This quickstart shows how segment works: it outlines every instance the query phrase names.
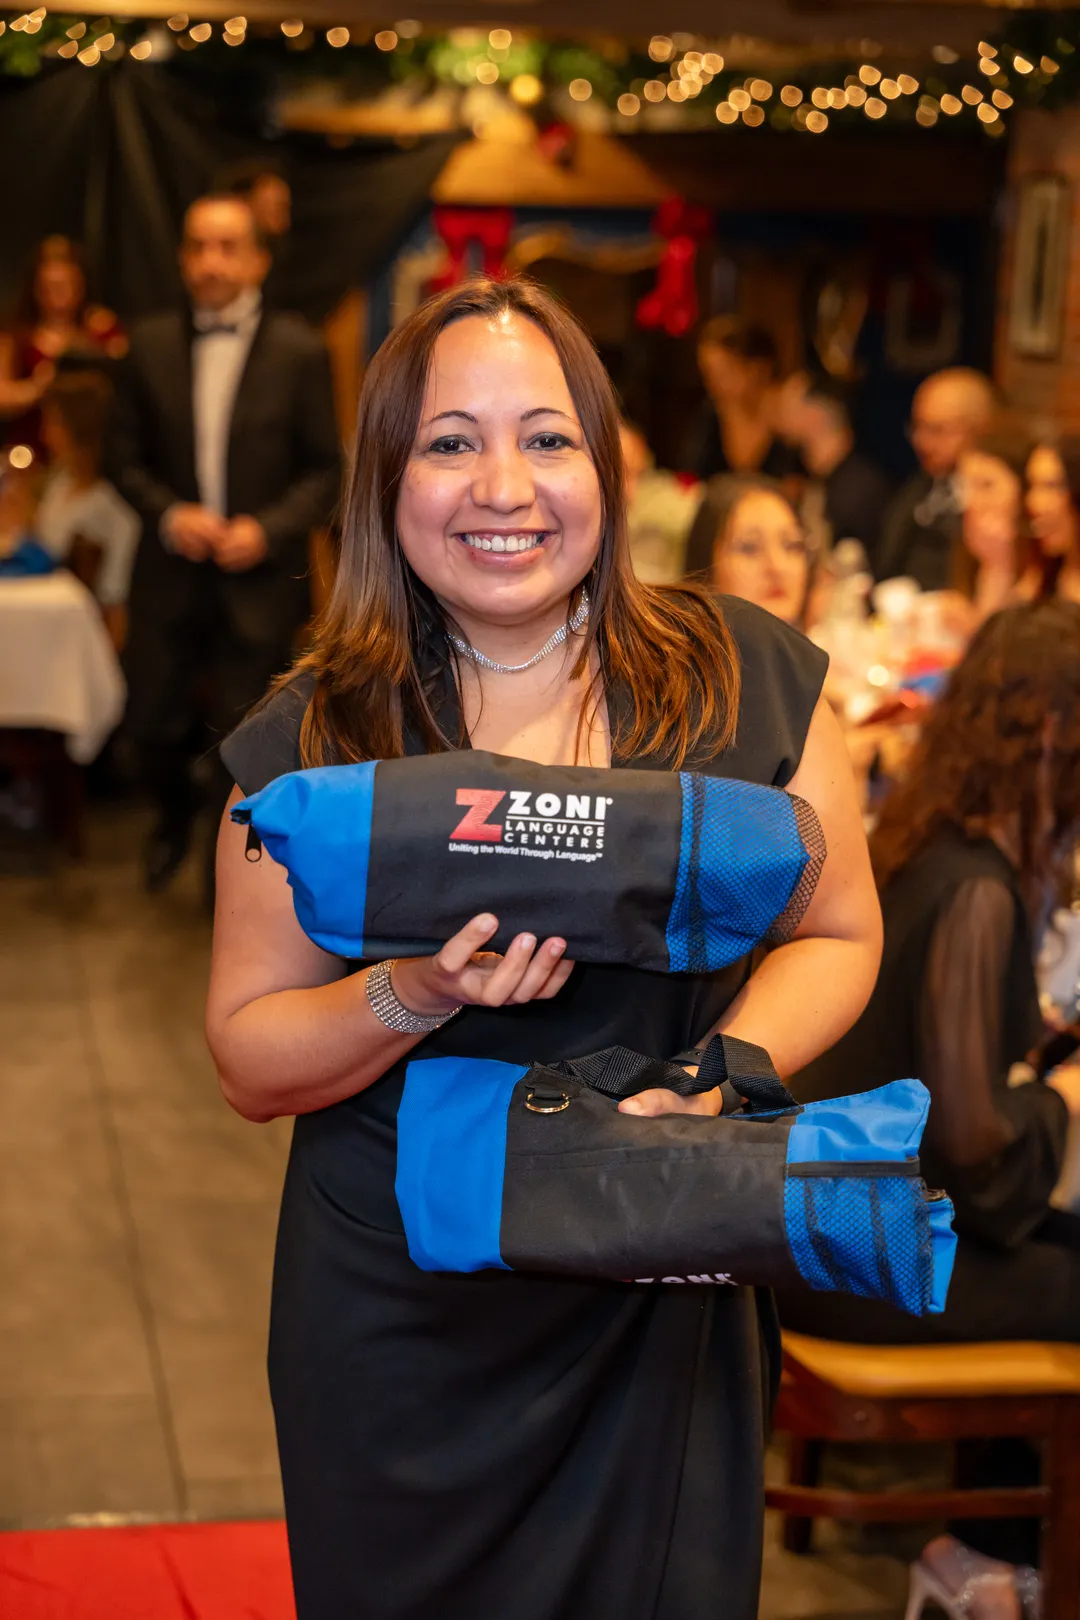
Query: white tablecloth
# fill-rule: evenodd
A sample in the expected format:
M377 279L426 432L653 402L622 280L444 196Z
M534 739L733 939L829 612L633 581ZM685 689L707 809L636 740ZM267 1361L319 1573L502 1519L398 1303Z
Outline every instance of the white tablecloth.
M78 763L87 763L95 757L123 713L125 690L119 664L94 598L84 586L65 570L42 578L0 579L0 727L40 727L65 733L69 756Z

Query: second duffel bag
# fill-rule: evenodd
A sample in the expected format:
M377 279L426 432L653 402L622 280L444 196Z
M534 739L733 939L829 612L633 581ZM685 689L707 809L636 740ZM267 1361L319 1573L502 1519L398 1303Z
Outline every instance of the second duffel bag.
M943 1310L955 1252L951 1202L922 1180L918 1156L930 1095L917 1080L899 1080L872 1091L799 1107L780 1083L764 1049L718 1035L704 1053L697 1076L619 1047L551 1066L445 1057L409 1063L398 1119L397 1194L411 1257L424 1270L467 1272L495 1268L640 1282L740 1283L844 1292L885 1301L917 1316ZM647 1118L618 1112L618 1099L651 1086L698 1092L723 1082L725 1111L717 1118L682 1114Z

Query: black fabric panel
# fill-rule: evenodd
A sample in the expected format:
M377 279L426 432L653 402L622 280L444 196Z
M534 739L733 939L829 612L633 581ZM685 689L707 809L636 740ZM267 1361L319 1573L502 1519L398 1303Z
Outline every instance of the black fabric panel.
M226 768L245 796L253 795L279 776L302 768L298 734L315 685L313 679L305 676L291 683L253 713L220 744L220 754Z
M224 126L217 100L166 67L122 61L83 72L64 62L26 85L0 81L0 150L19 156L5 174L5 230L0 235L0 296L11 299L36 245L45 234L60 232L80 240L86 249L93 295L115 308L127 320L174 305L181 295L175 252L184 208L210 187L225 164L267 154L290 180L294 195L294 227L272 275L272 299L278 307L294 309L315 323L324 319L348 288L360 285L387 259L428 203L429 190L457 140L457 135L426 137L405 151L389 141L358 142L340 153L307 136L289 136L262 142L239 137Z
M644 1118L619 1113L616 1103L538 1066L516 1086L509 1110L500 1246L503 1259L512 1269L627 1280L726 1280L760 1285L797 1286L801 1280L787 1241L784 1220L784 1177L790 1119L764 1122L685 1115ZM525 1106L531 1091L553 1094L557 1084L570 1102L561 1112L539 1114Z
M518 932L568 936L583 959L661 969L668 965L666 932L676 881L682 812L681 790L677 775L541 765L472 750L380 763L376 771L369 874L362 935L368 956L431 954L481 910L494 912L501 924L489 947L503 952ZM564 813L569 795L589 800L587 817L567 818ZM552 816L535 814L550 794L562 808ZM488 801L469 804L458 793L488 793ZM571 917L567 913L568 887L576 896ZM597 817L597 795L606 801Z

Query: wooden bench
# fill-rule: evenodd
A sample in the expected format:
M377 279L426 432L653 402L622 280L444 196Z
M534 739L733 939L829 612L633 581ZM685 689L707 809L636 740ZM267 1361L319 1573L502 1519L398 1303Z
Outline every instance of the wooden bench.
M1043 1522L1043 1620L1077 1620L1080 1615L1080 1346L1035 1342L918 1346L864 1346L828 1341L785 1332L783 1377L774 1427L791 1435L787 1483L766 1490L766 1504L785 1515L784 1546L795 1553L808 1551L814 1517L884 1523L952 1518L1039 1517ZM951 1441L1019 1435L1043 1445L1043 1484L1001 1489L858 1492L818 1484L821 1447L826 1441Z

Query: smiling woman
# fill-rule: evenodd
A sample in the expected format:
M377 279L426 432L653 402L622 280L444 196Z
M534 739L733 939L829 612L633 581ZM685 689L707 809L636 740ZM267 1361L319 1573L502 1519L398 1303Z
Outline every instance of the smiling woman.
M564 937L519 932L502 954L487 949L499 928L480 862L462 861L460 883L473 919L434 954L368 965L342 961L315 946L298 925L283 867L246 861L243 829L222 823L208 1034L227 1099L248 1118L297 1115L279 1230L270 1358L299 1620L697 1620L722 1591L725 1620L751 1620L757 1609L770 1311L750 1290L587 1282L493 1271L457 1276L421 1272L410 1260L395 1194L398 1108L412 1055L552 1063L618 1043L657 1057L685 1052L719 1029L769 1047L782 1074L810 1060L849 1026L868 996L878 960L878 913L843 739L820 697L824 657L785 625L747 603L639 584L629 568L616 404L610 383L584 332L550 296L529 283L476 281L434 299L396 329L366 374L338 579L308 656L222 748L240 795L296 768L472 748L555 766L681 768L793 790L817 809L830 854L797 934L751 975L748 958L716 973L669 974L567 961ZM719 1113L719 1089L688 1097L653 1088L624 1101L624 1114ZM605 869L568 864L560 902L566 930ZM412 874L420 897L430 871Z

